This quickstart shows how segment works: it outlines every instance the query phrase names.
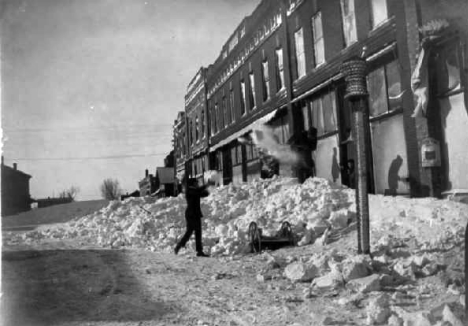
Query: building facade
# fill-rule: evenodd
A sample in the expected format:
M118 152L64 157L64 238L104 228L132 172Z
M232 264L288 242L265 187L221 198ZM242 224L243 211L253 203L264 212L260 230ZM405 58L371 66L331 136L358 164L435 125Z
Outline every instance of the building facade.
M208 144L209 140L208 117L206 101L206 68L201 67L188 86L185 98L185 113L186 117L187 143L187 156L186 173L188 177L195 178L203 180L203 173L209 169Z
M176 184L176 189L180 189L179 185L181 185L186 171L186 164L188 156L187 154L188 150L186 123L185 112L181 111L177 114L177 118L174 122L173 131L174 160L174 172Z
M309 131L316 133L316 147L312 154L315 165L315 175L339 184L350 185L350 179L344 167L355 159L351 106L345 98L345 83L341 69L342 63L358 55L368 63L367 79L366 124L369 191L376 194L414 196L441 196L468 191L468 169L464 163L468 158L465 146L468 137L467 92L467 63L468 5L467 1L419 0L291 0L269 1L263 0L250 16L246 17L234 31L222 48L219 57L206 71L206 104L204 117L207 140L201 143L188 142L191 158L199 153L210 154L204 169L216 169L222 177L222 184L246 182L262 175L263 163L255 146L240 141L239 137L247 137L258 124L268 125L279 144L286 144L294 135ZM187 129L196 140L194 105L187 106L189 95L186 99L186 111L191 117ZM291 166L280 162L279 175L296 175Z
M1 169L1 215L4 216L13 215L22 212L30 210L32 201L30 194L30 188L29 184L31 176L17 169L17 165L15 162L12 167L5 165L2 156Z

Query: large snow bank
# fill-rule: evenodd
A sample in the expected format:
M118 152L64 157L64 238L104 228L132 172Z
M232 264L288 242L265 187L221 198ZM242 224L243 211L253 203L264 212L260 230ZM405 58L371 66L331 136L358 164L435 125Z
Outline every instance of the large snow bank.
M291 223L301 245L307 244L315 238L310 233L319 236L326 228L337 229L346 227L355 217L355 191L319 178L310 178L303 184L298 184L295 179L275 177L267 180L258 180L238 186L230 185L211 189L210 196L202 200L203 222L203 242L207 250L213 254L233 254L248 251L247 229L250 222L255 221L266 235L273 235L278 231L283 221ZM32 241L44 238L71 238L86 236L103 246L118 247L123 246L141 248L157 251L170 251L185 231L184 211L186 207L185 198L181 195L175 198L154 199L149 197L131 198L121 201L113 201L106 207L96 212L66 224L25 233L17 241ZM459 235L468 220L468 206L446 200L426 199L414 199L370 195L371 228L376 231L393 234L400 232L404 235L410 233L419 238L421 242L444 241L444 239ZM434 236L420 233L428 228L434 230ZM427 228L418 227L422 222Z

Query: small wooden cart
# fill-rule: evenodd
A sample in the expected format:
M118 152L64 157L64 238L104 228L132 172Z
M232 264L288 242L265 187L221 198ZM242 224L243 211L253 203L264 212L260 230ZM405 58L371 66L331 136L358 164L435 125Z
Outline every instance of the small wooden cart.
M262 235L262 229L258 227L255 222L250 222L248 233L250 249L251 253L256 253L260 252L265 249L275 250L287 246L295 246L295 241L291 226L289 222L283 222L280 229L275 236L266 236Z

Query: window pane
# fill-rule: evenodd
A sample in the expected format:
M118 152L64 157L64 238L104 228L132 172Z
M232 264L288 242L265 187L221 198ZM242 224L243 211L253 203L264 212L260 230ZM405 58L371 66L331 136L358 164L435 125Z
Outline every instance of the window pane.
M386 0L371 0L372 12L372 21L373 27L375 27L386 20L388 16L387 11L387 5Z
M299 78L305 75L305 62L304 45L303 34L303 30L302 28L295 32L295 44L297 67L297 74L298 78Z
M268 62L269 61L265 61L262 63L263 81L263 100L266 101L270 96L269 81Z
M324 125L321 101L320 97L319 99L314 100L311 102L312 110L312 115L313 117L312 124L317 130L317 135L322 135L324 132Z
M254 75L255 74L251 73L249 75L249 83L250 81L249 95L250 109L252 109L256 107L256 103L255 88L255 82Z
M230 92L230 100L229 98L230 104L231 118L231 122L233 122L235 121L234 98L234 93L232 89Z
M241 84L241 114L242 116L245 112L246 102L246 92L245 83L242 79Z
M304 123L304 130L309 130L310 126L309 125L309 112L308 108L306 104L304 104L302 108L302 116Z
M322 23L321 16L321 12L319 12L312 18L313 24L313 33L314 39L319 39L323 37Z
M334 92L333 92L324 96L322 102L322 107L324 119L324 131L325 133L330 132L337 130L336 115L335 99Z
M324 44L322 26L321 13L319 12L318 14L313 17L312 18L313 36L314 50L315 62L315 66L317 66L325 62Z
M368 74L368 80L369 102L369 110L370 116L377 116L388 111L388 107L387 100L384 68L382 67Z
M403 94L401 87L401 80L399 67L397 61L394 61L386 66L387 79L388 89L388 96L389 110L393 110L401 107Z
M341 9L343 26L343 30L345 42L345 46L348 46L353 43L357 40L356 25L355 19L354 4L354 0L341 0Z
M322 38L316 42L315 45L314 49L315 57L316 63L315 61L316 66L321 64L325 62L324 40L324 39Z
M283 88L284 84L284 80L283 61L283 50L281 49L277 49L279 50L276 50L276 68L277 77L276 75L277 87L277 91L281 90Z

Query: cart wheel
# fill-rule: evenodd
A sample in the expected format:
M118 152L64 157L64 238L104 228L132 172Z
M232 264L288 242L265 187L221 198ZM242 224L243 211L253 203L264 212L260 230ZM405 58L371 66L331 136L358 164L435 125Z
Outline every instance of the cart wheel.
M250 248L252 253L255 253L260 252L261 246L261 239L260 232L255 222L251 222L249 226L249 234Z

